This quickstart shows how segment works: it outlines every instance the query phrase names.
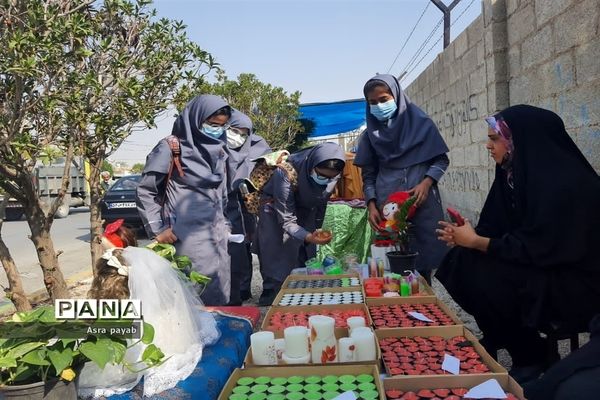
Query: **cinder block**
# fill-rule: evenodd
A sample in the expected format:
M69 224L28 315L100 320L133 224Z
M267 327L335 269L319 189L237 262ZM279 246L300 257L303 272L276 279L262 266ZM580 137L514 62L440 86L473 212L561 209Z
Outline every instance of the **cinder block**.
M554 47L554 43L552 29L551 25L547 25L524 41L521 47L521 56L522 68L525 69L541 63L553 57Z
M472 144L465 148L465 165L470 166L478 166L480 163L479 144Z
M573 47L583 44L593 39L598 40L598 16L600 12L600 5L598 0L586 0L573 6L563 14L557 17L554 23L554 30L556 46L556 51L561 52Z
M461 58L463 54L467 51L468 47L468 43L467 32L463 31L453 42L454 52L454 56L457 60Z
M473 72L472 72L469 78L470 89L471 93L480 93L485 90L486 82L485 70L482 66Z
M518 10L522 2L520 1L522 0L507 0L506 3L507 16L510 18L510 17L514 12Z
M600 78L600 37L596 37L594 40L578 47L575 52L576 64L576 70L577 84L580 85L599 80Z
M562 13L570 7L575 1L573 0L535 0L535 13L538 27L543 25L550 20L558 15Z
M576 135L576 143L584 155L597 172L600 174L600 126L596 126L594 127L586 127L580 130Z
M451 150L450 155L450 164L454 166L455 167L463 167L465 164L465 155L464 148L462 147L456 147Z
M511 77L517 76L521 72L520 45L512 45L508 52L508 76Z
M482 39L484 31L483 22L483 18L481 15L475 19L469 26L466 30L468 39L468 47L473 47Z
M463 56L461 61L462 63L462 67L463 75L466 76L472 71L476 69L479 63L477 57L477 50L476 45L468 50Z
M567 130L580 127L595 126L600 125L600 98L597 93L600 93L600 79L589 84L560 94L557 99L557 107L558 113L563 119Z
M507 19L507 27L508 43L511 45L517 44L530 35L535 31L535 27L534 10L532 5L528 4L517 11Z

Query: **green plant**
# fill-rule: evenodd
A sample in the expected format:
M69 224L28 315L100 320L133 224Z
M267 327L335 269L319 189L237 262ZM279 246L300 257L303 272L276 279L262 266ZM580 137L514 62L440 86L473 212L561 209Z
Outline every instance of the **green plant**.
M171 265L179 274L183 278L190 281L195 284L199 285L201 288L200 292L203 291L206 286L212 279L191 269L192 263L189 257L184 255L176 255L176 250L174 245L154 242L146 246L151 250L162 257L171 262Z
M25 384L58 378L68 381L72 381L87 361L95 362L102 370L107 364L118 364L133 372L139 372L161 364L164 360L164 355L158 347L152 343L154 336L154 328L144 321L142 338L129 344L127 340L114 334L104 333L108 330L102 321L62 321L56 320L53 306L43 306L31 311L14 313L12 320L2 324L0 344L0 386L5 385ZM131 363L125 360L126 350L142 342L146 347L139 362ZM110 320L110 326L131 326L131 321ZM79 339L74 332L85 332Z
M393 245L395 249L403 254L410 254L410 232L411 226L410 219L416 210L414 206L417 199L416 196L410 196L405 192L398 192L392 203L398 204L398 209L393 215L393 223L387 224L385 230L376 234L375 241L382 244Z

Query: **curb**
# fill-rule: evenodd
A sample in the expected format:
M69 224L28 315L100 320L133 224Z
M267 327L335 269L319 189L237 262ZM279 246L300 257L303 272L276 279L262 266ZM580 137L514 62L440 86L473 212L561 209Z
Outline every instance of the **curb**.
M92 278L93 274L91 268L72 275L68 278L65 279L66 284L69 290L70 289L85 280ZM32 304L42 302L48 300L49 296L45 288L35 291L27 296L29 300ZM12 314L17 311L11 301L5 298L6 303L0 305L0 317L5 317Z

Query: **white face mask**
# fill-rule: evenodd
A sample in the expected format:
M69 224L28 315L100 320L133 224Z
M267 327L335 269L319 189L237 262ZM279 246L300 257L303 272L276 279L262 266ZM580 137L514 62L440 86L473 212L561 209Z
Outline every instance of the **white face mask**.
M232 149L236 149L242 146L245 142L247 138L247 136L239 133L239 131L231 129L228 129L226 134L228 147Z

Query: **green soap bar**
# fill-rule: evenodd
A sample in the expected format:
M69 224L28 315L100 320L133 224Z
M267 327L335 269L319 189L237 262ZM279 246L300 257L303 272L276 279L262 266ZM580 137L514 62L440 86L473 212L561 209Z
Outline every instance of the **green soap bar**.
M250 387L246 386L237 386L233 389L233 393L240 394L247 394L249 391L250 393Z
M287 387L287 391L290 392L299 392L303 391L304 387L303 385L299 384L288 384Z
M271 378L265 376L262 376L255 378L254 381L256 384L265 385L271 382Z
M304 396L302 393L296 392L291 392L293 393L288 393L286 397L287 400L303 400Z
M237 385L244 386L248 386L253 384L254 383L254 379L250 377L243 377L239 379L238 378Z
M287 378L287 382L291 384L299 384L303 382L304 382L304 378L300 376L292 376Z
M317 384L306 384L304 387L304 391L307 392L320 392L321 390L321 385Z
M376 385L373 383L369 382L365 382L360 384L359 383L358 387L360 391L369 391L376 390Z
M353 383L344 383L339 386L339 389L344 392L351 391L353 391L357 389L357 385Z
M351 375L343 375L339 377L339 381L343 383L351 383L355 382L356 378L355 376Z
M248 398L249 397L245 394L233 393L235 394L233 394L229 396L229 400L247 400Z
M252 393L248 398L248 400L266 400L266 394L264 393Z
M277 377L279 378L272 378L271 380L271 384L276 385L283 385L287 384L288 380L287 379L282 377Z
M360 392L359 397L366 400L374 400L379 398L379 394L377 391L373 390L369 391L364 391Z
M322 398L325 400L331 400L338 396L339 396L340 393L336 392L325 392L324 394L323 392Z
M263 393L267 391L269 387L265 384L260 384L252 386L251 391L254 393Z
M283 393L286 389L286 387L281 385L273 385L268 388L268 392L271 393L278 394Z
M316 392L305 393L304 398L306 400L322 400L322 396L320 393Z
M362 374L357 377L357 380L362 383L369 382L373 382L374 380L373 376L368 374Z
M267 400L285 400L285 395L281 394L270 394L267 396Z
M305 378L305 382L311 384L316 384L321 382L321 378L322 377L313 375L314 376L309 376Z
M322 381L327 384L333 384L338 382L338 376L332 375L327 375L322 378Z
M334 392L339 390L339 386L337 384L333 383L328 383L323 385L322 384L323 391L328 392Z

